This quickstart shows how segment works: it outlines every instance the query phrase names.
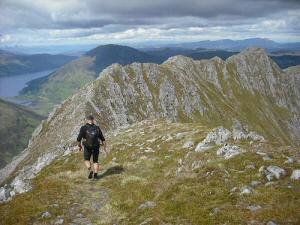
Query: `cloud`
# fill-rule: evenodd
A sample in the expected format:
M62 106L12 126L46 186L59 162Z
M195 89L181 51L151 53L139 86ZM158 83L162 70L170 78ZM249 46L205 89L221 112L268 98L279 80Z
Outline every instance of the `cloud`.
M52 42L75 41L93 41L105 39L105 37L111 37L115 40L134 40L139 37L150 39L161 39L172 38L172 34L177 37L193 39L216 35L215 37L254 36L262 35L269 36L265 29L269 30L273 35L277 33L282 37L286 34L285 39L298 39L300 31L300 1L296 0L192 0L153 0L149 1L133 0L84 0L0 0L0 32L4 35L0 38L1 43L36 42L48 40Z
M249 18L265 17L267 15L272 14L286 10L299 9L299 1L285 0L221 0L205 0L201 1L197 0L153 0L149 1L131 0L113 0L109 1L105 0L87 0L83 1L77 0L2 0L0 12L1 26L6 27L6 26L20 28L82 28L101 27L112 24L133 25L140 25L159 24L174 18L180 18L184 24L186 16L195 20L200 19L200 21L194 21L201 24L201 19L210 19L222 21L225 17L229 23L231 19L238 20L243 20Z

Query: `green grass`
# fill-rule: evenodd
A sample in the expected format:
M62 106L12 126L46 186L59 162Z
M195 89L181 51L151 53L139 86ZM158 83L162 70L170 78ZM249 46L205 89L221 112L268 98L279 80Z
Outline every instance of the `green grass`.
M74 203L81 203L76 213L80 212L94 224L138 224L148 219L150 224L160 224L164 223L175 224L244 224L248 221L254 220L261 224L273 219L280 224L297 224L300 218L298 212L300 203L299 182L291 181L289 177L293 168L299 168L298 164L284 164L285 156L294 156L298 150L286 147L279 147L266 143L262 145L261 149L274 157L273 161L265 161L253 151L253 147L247 142L236 143L248 151L229 160L224 160L216 155L217 146L204 153L199 153L181 147L186 140L193 140L197 143L204 138L209 129L197 123L187 123L183 124L167 123L162 120L153 122L141 123L120 131L117 136L109 135L107 139L111 151L105 158L101 157L102 173L116 166L125 170L110 174L95 182L86 180L87 172L83 165L81 153L75 153L57 160L43 170L33 182L33 190L27 193L16 196L11 202L0 205L0 216L5 219L3 224L27 224L32 222L49 223L58 216L63 216L66 222L71 222L76 216L70 212L70 206ZM263 165L277 165L287 170L288 175L271 186L265 186L266 178L258 173L258 168ZM251 195L243 196L236 192L231 195L230 190L234 187L240 188L249 184L254 180L261 182ZM163 136L169 134L174 137L178 132L191 132L180 140L163 141ZM140 205L147 201L152 201L156 203L154 208L139 209ZM250 205L259 205L263 208L253 213L246 208ZM41 219L41 213L45 211L49 211L53 216L49 219ZM196 161L202 161L201 167L193 170L191 164ZM183 169L182 173L177 173L179 158L183 163ZM253 170L244 168L253 163L257 167ZM143 152L147 147L152 148L155 152ZM98 203L101 207L96 209L90 204ZM59 208L50 207L55 203L59 204Z

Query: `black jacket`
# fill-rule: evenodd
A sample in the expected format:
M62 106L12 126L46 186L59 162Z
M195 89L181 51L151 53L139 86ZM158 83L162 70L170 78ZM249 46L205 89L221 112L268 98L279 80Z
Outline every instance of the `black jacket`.
M85 125L80 128L80 131L78 136L77 139L78 142L81 142L82 139L86 139L86 131L89 127L90 126L96 126L99 130L98 135L99 133L99 137L98 137L102 142L106 140L105 139L101 130L100 127L94 124L92 124L86 123Z

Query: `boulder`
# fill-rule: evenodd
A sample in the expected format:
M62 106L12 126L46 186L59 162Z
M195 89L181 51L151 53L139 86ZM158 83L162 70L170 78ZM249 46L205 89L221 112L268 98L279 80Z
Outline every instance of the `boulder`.
M292 157L287 157L287 160L283 163L287 164L296 162L296 159Z
M196 152L200 152L205 151L211 148L213 144L219 145L223 144L229 139L232 137L232 133L227 129L223 127L217 127L207 134L206 138L196 146L195 150Z
M224 157L225 159L229 159L244 152L245 151L238 146L233 145L229 144L225 144L224 146L220 148L217 152L217 155Z
M1 202L5 202L9 200L10 200L10 195L9 190L4 187L1 187L0 190L0 204Z
M248 195L252 193L253 191L251 187L245 186L241 188L241 190L240 194L243 195Z
M247 138L253 141L257 141L261 142L265 140L264 137L253 131L252 131L247 134Z
M188 141L187 141L183 144L183 148L192 148L194 146L194 142L190 140Z
M141 209L154 208L156 205L156 203L152 201L146 201L146 202L142 204L137 208Z
M247 135L245 130L240 122L241 121L235 120L233 124L232 133L234 141L235 140L242 140L247 139Z
M265 173L266 176L269 181L273 180L274 176L277 179L279 179L286 175L286 171L283 169L277 166L275 166L271 165L266 168Z
M290 178L293 180L299 180L300 178L300 169L296 169L295 171L294 169Z
M254 212L262 208L260 205L251 205L246 208L248 209L252 212Z
M51 216L51 214L47 211L45 212L43 212L41 216L43 217L41 218L50 218Z

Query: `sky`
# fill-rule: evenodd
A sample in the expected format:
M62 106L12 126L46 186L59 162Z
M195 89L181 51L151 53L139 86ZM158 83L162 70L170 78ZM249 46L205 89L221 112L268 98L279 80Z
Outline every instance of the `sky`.
M67 45L119 43L168 42L181 42L224 39L241 39L257 37L272 39L278 42L295 42L300 41L300 0L0 0L0 45L6 46L21 45L27 46L42 45Z

